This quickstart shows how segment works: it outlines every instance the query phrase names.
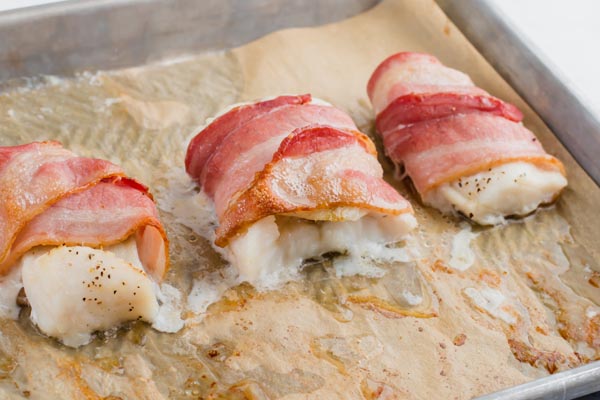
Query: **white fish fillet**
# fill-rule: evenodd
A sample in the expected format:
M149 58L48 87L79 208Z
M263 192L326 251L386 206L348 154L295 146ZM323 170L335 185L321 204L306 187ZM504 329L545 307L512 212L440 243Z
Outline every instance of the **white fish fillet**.
M62 246L51 248L40 248L29 251L22 259L22 279L26 294L31 307L31 319L45 334L58 339L67 346L77 347L91 342L93 332L106 330L130 320L141 320L152 322L158 313L159 307L153 282L144 271L137 255L135 240L129 240L121 244L102 250L81 246Z
M522 216L534 211L539 205L551 202L555 197L567 184L567 180L560 172L545 170L526 162L514 162L498 166L486 171L443 185L432 191L425 202L444 212L452 213L460 212L474 221L483 225L494 225L505 222L505 216Z
M332 215L353 218L342 221L316 221L304 219L311 216L301 212L302 218L268 216L255 223L242 235L231 242L227 249L227 257L239 270L241 279L260 286L269 286L269 282L279 282L284 275L294 276L304 261L329 252L345 253L357 257L367 256L377 258L377 249L385 251L386 244L397 242L408 234L417 224L413 215L406 213L398 216L382 215L344 208L338 212L331 210ZM313 217L322 218L321 210Z

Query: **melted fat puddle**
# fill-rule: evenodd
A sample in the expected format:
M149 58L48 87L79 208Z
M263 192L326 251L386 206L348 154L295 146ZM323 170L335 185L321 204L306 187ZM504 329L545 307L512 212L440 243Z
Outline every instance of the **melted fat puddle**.
M197 186L185 172L182 168L175 168L164 175L169 183L169 187L157 187L156 196L158 207L168 212L174 216L176 222L189 228L194 232L205 238L212 245L215 239L215 228L218 224L212 201L202 192L197 190ZM227 290L240 284L236 271L228 263L222 270L212 272L198 279L194 279L192 288L186 299L186 308L199 316L205 313L209 306L219 300ZM212 247L219 255L224 255L223 249L213 245ZM198 318L191 318L188 322L198 322Z
M471 248L471 241L479 235L471 231L471 225L468 223L464 223L461 230L453 236L450 258L448 265L452 268L459 271L464 271L471 267L475 261L476 257L475 254Z
M299 268L275 275L269 275L256 282L255 286L260 291L281 289L286 284L295 282L304 287L300 290L310 295L312 291L308 286L321 284L337 286L342 285L338 281L354 276L359 275L367 279L375 279L383 277L393 269L405 268L405 264L419 256L418 244L410 237L403 246L395 248L388 247L378 248L376 253L379 261L359 256L339 255L330 260L318 260L315 267L322 269L326 277L315 280L311 279L311 264L306 262ZM215 229L218 223L212 202L197 186L182 168L176 167L164 175L170 186L157 188L156 195L159 208L172 214L176 222L185 226L206 239L214 250L224 258L226 251L214 245ZM224 267L194 280L191 290L187 297L185 308L197 315L186 322L196 323L202 320L209 306L222 299L226 292L242 284L238 271L228 262ZM393 299L383 300L376 297L354 297L362 301L378 301L393 312L405 315L403 308L419 307L426 303L420 287L418 291L411 287L403 287L398 295L401 299L397 301ZM328 303L338 304L326 307L336 314L342 314L341 320L351 319L351 312L345 305L349 299L344 289L336 295L323 298L318 296L312 298L321 304ZM329 287L326 291L336 290Z

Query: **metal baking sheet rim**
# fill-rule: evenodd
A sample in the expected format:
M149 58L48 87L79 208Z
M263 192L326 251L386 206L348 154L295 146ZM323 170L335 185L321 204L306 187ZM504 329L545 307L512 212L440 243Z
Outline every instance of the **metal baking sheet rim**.
M485 0L435 0L452 21L481 53L546 122L573 156L596 183L600 185L600 164L593 157L600 152L600 121L569 88L532 46L524 41L495 7ZM80 19L81 26L89 26L88 18L95 20L98 15L108 18L115 12L129 11L136 6L148 13L161 6L160 0L82 0L84 1L59 3L0 13L0 36L12 38L0 44L0 73L0 83L7 79L44 73L59 74L71 74L79 70L124 67L149 61L155 48L142 45L129 59L119 59L123 46L107 58L69 58L67 64L60 64L61 71L56 69L54 60L43 56L24 60L30 64L25 66L21 57L14 49L21 45L16 38L27 22L51 21L51 25ZM161 49L159 59L176 53L166 54L165 49L179 53L233 47L284 27L318 25L342 19L366 10L375 5L380 0L331 0L327 6L338 11L321 13L313 6L313 11L305 12L310 8L296 0L285 0L279 8L287 12L280 22L272 23L272 14L267 15L271 23L265 31L265 25L257 24L217 40L213 31L212 42L192 43L177 37L170 39L176 46L158 44ZM479 397L480 400L497 399L571 399L600 391L600 360L589 364ZM247 8L250 2L236 0L230 9ZM128 46L141 37L134 35L123 42ZM550 97L553 101L541 101L540 92ZM175 0L182 9L188 0ZM220 2L208 1L215 8ZM297 17L293 10L303 13ZM316 7L323 7L320 1ZM68 38L65 45L68 52Z
M600 122L578 95L571 91L565 81L551 64L532 44L527 42L494 5L487 0L435 0L446 14L477 49L540 116L591 178L600 186L600 163L596 157L600 152ZM600 360L586 365L476 398L480 400L502 399L521 400L535 399L562 400L572 399L592 393L600 391Z

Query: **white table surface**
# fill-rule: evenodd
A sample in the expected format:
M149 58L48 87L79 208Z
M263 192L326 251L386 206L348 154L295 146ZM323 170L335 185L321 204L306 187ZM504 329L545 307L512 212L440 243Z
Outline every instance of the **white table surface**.
M495 5L525 38L540 50L548 65L555 68L569 85L572 91L576 92L600 118L600 0L487 0Z
M498 7L531 44L539 48L549 64L557 70L574 91L582 97L596 113L600 117L600 0L488 0ZM54 3L66 0L0 0L0 11L49 3Z
M56 3L62 0L0 0L0 11L15 9L43 4L52 3Z

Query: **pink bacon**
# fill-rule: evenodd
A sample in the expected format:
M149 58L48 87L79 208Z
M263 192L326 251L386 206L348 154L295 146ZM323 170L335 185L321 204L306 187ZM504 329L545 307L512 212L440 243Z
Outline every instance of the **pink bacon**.
M555 170L565 174L564 167L559 160L547 154L533 134L521 124L522 114L515 106L492 96L474 85L468 76L459 71L446 67L436 58L428 54L404 52L390 56L377 67L367 84L367 91L376 113L376 127L383 140L387 155L398 165L402 164L423 199L433 189L442 184L489 169L495 166L516 161L531 162L544 169Z
M156 278L160 280L168 268L168 252L166 236L158 217L155 205L145 186L124 176L123 171L117 166L107 161L76 156L56 142L37 142L24 145L0 148L0 273L6 273L20 256L33 247L45 245L84 245L99 247L121 242L136 233L139 254L145 266L150 265L149 272ZM147 248L156 244L159 236L159 249ZM159 260L151 260L158 254Z
M475 86L469 77L461 72L444 66L438 59L428 54L404 52L390 56L379 65L372 75L368 83L367 90L377 116L376 123L379 132L387 132L400 126L461 113L482 112L491 113L519 123L522 119L522 114L514 105L506 103Z
M334 107L311 103L310 95L298 96L284 96L271 100L238 107L219 117L198 134L189 145L186 160L186 170L214 201L220 224L217 230L217 245L225 247L234 236L256 221L269 215L326 209L345 206L357 207L394 215L412 211L408 202L404 199L382 179L382 170L377 162L375 149L371 141L357 130L349 116ZM290 165L302 164L304 172L290 170ZM213 148L213 155L204 155L204 148ZM339 151L345 149L347 158L342 160Z

